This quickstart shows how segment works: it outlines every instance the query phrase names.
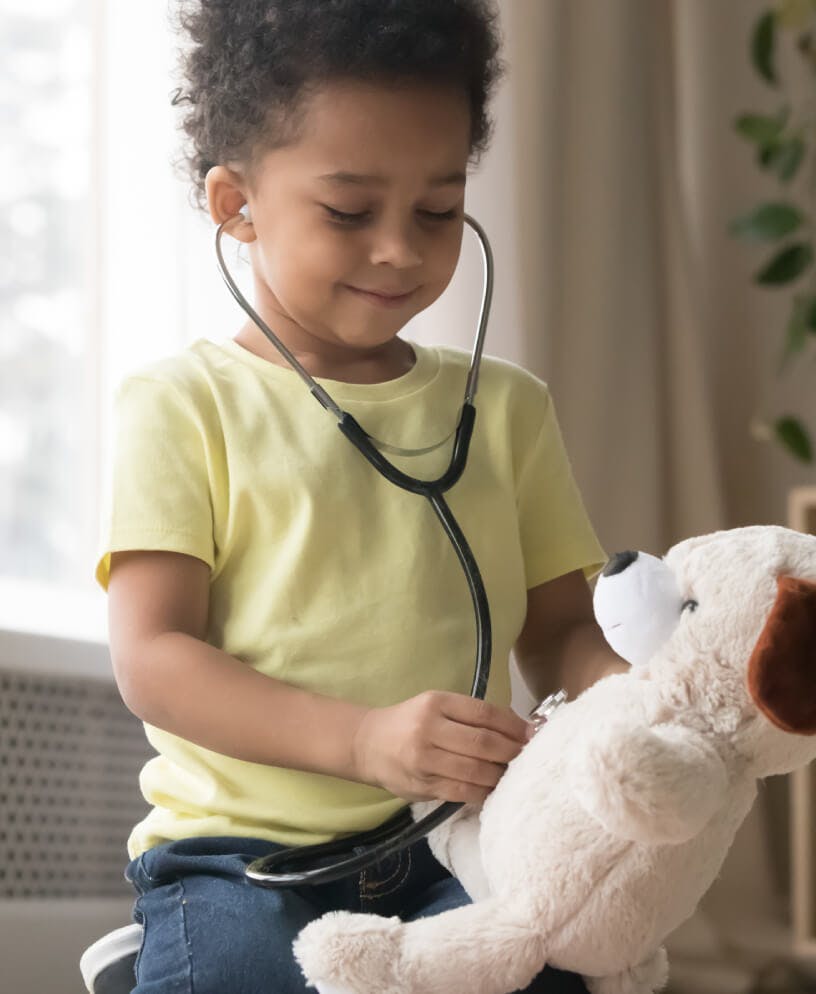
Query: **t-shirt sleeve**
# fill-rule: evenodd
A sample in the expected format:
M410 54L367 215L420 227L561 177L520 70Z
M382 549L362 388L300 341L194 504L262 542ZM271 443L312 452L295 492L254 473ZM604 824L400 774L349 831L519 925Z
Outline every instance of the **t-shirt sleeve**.
M141 550L180 552L199 558L213 568L214 562L213 519L205 433L195 408L178 387L165 380L131 376L121 384L114 398L114 424L112 457L106 487L95 578L104 590L108 588L111 554L118 551Z
M520 476L518 488L518 504L520 531L528 589L581 568L588 579L594 576L606 562L606 557L587 514L582 497L575 481L550 394L547 390L544 397L543 420L536 439L529 451Z

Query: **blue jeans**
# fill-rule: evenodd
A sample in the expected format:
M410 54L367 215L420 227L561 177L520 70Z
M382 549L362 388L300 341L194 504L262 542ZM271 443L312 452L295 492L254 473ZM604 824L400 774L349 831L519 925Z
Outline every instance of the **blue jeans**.
M425 839L361 873L333 883L274 890L260 888L247 882L243 871L249 862L283 848L267 841L234 837L186 839L153 847L128 865L126 875L139 894L132 917L144 927L143 943L136 964L136 986L132 994L305 994L308 990L292 951L292 942L303 926L331 909L399 916L407 922L469 903L465 890L432 856ZM546 967L523 994L587 994L581 977Z

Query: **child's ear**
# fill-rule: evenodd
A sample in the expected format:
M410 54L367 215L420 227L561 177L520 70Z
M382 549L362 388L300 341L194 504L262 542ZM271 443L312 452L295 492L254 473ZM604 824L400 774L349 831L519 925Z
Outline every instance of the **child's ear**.
M777 579L777 597L748 664L747 682L749 693L758 707L772 723L785 731L808 735L816 734L816 583L783 575Z
M243 242L253 241L256 237L253 225L248 215L247 197L243 191L243 179L240 174L223 165L217 165L210 168L205 178L205 182L209 211L214 222L219 225L231 218L238 216L242 219L229 226L229 234Z

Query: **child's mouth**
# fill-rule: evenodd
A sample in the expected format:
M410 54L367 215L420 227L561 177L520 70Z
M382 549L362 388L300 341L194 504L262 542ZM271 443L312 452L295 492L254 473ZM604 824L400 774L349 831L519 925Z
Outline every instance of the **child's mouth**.
M400 305L407 301L416 291L415 289L402 294L386 294L373 291L364 290L350 285L344 285L353 293L376 304L387 307L395 307Z

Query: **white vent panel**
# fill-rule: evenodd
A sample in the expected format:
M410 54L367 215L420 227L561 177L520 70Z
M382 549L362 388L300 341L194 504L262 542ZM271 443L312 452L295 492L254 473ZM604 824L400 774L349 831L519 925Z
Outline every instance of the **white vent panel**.
M152 753L140 722L125 708L114 685L99 680L5 671L0 672L0 898L117 897L131 893L122 873L127 862L126 841L133 824L147 812L138 787L139 770Z

